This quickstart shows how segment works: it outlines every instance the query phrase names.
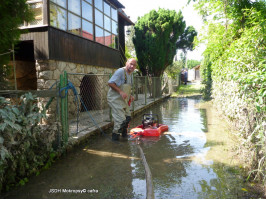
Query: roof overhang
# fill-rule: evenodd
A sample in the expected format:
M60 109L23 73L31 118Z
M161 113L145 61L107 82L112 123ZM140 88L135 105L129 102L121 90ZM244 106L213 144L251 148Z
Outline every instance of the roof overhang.
M125 22L125 26L130 26L135 24L130 20L129 16L127 16L125 12L120 8L119 10L118 8L118 14Z
M111 3L118 8L125 8L124 5L123 5L117 0L109 0L110 2Z
M200 69L200 65L198 65L193 68L193 69L198 70Z

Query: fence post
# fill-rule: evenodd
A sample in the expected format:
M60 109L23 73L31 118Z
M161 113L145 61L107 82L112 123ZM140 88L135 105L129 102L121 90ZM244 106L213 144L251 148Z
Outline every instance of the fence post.
M62 96L64 96L64 92L63 90L60 94L61 109L61 118L62 134L62 138L64 138L65 132L65 121L64 114L65 110L64 107L64 103L65 99L61 97ZM59 90L64 87L63 80L63 76L64 75L60 74L60 81Z
M67 93L65 88L61 93L61 115L62 133L62 139L65 144L68 142L68 117L67 100ZM67 85L67 74L65 70L63 76L61 73L60 78L60 91L63 87L64 89Z
M110 122L112 122L112 114L111 107L109 107L109 114ZM112 77L112 73L109 74L109 79ZM109 87L109 89L110 89L110 88Z
M152 78L153 82L152 80L153 86L153 91L154 103L155 101L155 93L156 87L155 82L156 84L155 77Z
M13 65L14 80L15 84L15 90L17 90L17 83L16 72L16 68L15 55L14 48L14 44L12 44L12 51Z
M134 82L135 84L135 77L133 73L132 87L132 96L135 96L135 87ZM133 103L132 106L133 111L134 111L135 105L135 98L134 101L131 103Z
M135 97L136 97L135 99L137 102L138 98L138 92L139 94L138 87L139 89L138 84L139 80L138 82L139 79L136 75L135 77L135 82L136 84L135 89L136 87L135 92Z
M66 98L65 105L65 118L66 134L66 141L65 141L67 144L69 135L69 130L68 115L68 93L67 91L65 92L66 94L65 100ZM64 71L64 80L65 88L68 84L68 75L66 71Z
M144 88L145 92L144 90L145 94L145 101L144 102L146 106L147 104L147 76L145 76L145 84Z

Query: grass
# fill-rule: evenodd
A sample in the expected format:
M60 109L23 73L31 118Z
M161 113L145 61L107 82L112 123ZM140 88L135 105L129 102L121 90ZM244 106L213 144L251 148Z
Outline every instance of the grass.
M172 93L171 97L183 97L196 96L201 95L202 84L198 83L192 84L189 83L188 85L183 85L183 84L178 87L177 91Z

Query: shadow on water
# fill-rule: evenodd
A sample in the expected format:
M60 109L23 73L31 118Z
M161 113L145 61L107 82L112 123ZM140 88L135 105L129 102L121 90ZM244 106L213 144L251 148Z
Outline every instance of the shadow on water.
M229 153L230 146L229 142L230 138L227 134L226 130L208 109L200 106L200 99L190 98L170 98L164 102L153 107L137 116L131 121L130 129L140 124L144 113L153 113L159 115L160 122L169 126L169 132L164 133L159 137L141 138L139 145L141 146L152 173L155 198L172 198L170 199L193 198L255 198L257 197L244 190L244 180L241 176L238 169L237 164ZM146 184L144 167L141 161L139 152L136 146L136 141L122 141L118 144L111 142L106 137L100 136L88 142L85 146L77 148L58 161L48 170L42 172L39 176L31 177L29 182L24 186L15 188L2 197L7 198L68 198L72 199L79 198L93 198L97 199L112 198L146 198Z

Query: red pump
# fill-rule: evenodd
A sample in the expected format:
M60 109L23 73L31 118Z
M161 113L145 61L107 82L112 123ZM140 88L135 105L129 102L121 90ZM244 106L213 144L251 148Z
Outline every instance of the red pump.
M130 134L131 138L134 138L138 136L160 136L161 133L167 131L168 131L168 126L163 124L159 124L158 121L158 115L152 114L144 114L143 117L142 124L130 130Z

